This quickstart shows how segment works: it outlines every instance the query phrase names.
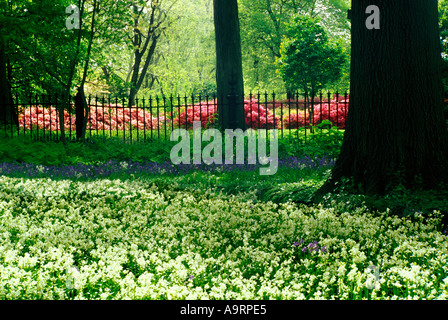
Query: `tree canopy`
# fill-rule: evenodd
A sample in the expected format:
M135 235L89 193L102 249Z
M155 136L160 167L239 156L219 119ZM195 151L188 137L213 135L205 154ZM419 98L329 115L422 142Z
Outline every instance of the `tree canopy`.
M129 97L130 87L139 86L138 95L161 94L213 94L216 90L215 41L212 0L187 0L183 1L167 0L157 2L160 9L153 18L161 17L164 21L158 32L154 32L151 37L158 36L156 45L146 68L145 63L152 41L148 43L147 50L140 59L140 64L135 62L136 45L132 43L139 37L143 48L148 35L151 12L150 1L138 0L105 0L97 1L94 31L90 54L88 50L91 36L94 0L45 0L39 1L15 0L0 2L0 38L4 54L4 75L14 96L25 97L31 92L39 94L58 93L61 97L70 79L70 63L77 57L69 94L73 95L84 77L85 61L89 60L84 88L87 94L110 94L114 97ZM283 92L287 89L284 80L277 71L278 67L275 61L281 57L281 44L288 31L288 26L298 14L318 18L330 41L339 41L343 47L347 62L343 65L341 81L326 85L327 89L348 89L350 65L350 22L347 18L347 10L350 6L350 0L238 0L241 35L242 58L245 92L261 90ZM65 11L69 5L83 6L81 30L66 28L66 21L70 14ZM447 30L447 0L439 0L441 37L445 55L448 51ZM135 29L135 7L143 10Z
M284 91L285 87L282 77L278 75L276 61L281 55L280 51L283 38L287 35L288 26L297 15L308 15L314 18L319 17L323 26L331 38L343 39L348 54L350 43L350 25L347 19L347 11L349 7L349 1L343 0L302 0L296 1L274 0L240 0L240 12L244 74L246 88L257 90L274 89ZM348 86L349 65L345 64L344 69L345 79L341 86Z

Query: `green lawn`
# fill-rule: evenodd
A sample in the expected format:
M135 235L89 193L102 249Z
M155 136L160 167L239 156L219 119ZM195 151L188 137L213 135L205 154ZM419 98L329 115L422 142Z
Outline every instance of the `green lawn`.
M133 129L119 130L112 128L109 130L86 128L86 139L90 141L126 141L134 143L147 142L153 143L154 141L166 143L170 141L170 136L173 130L178 129L179 128L168 123L157 128L142 130ZM278 129L278 137L284 139L289 139L300 144L305 144L314 139L321 138L325 135L331 137L331 141L337 140L338 141L342 139L344 133L344 129L338 129L335 127L331 130L326 130L323 126L329 122L326 119L321 127L317 126L313 129L308 128L290 129L280 126ZM0 125L0 139L5 140L12 137L21 140L31 138L35 140L48 141L55 141L60 140L61 135L59 130L55 131L51 131L48 129L44 129L33 126L32 130L28 129ZM67 140L76 140L76 130L65 129L65 133ZM192 132L191 128L189 131Z

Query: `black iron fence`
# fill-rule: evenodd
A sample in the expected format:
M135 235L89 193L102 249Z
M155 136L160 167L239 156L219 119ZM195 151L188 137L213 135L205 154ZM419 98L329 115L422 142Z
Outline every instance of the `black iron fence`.
M100 137L119 137L124 140L139 141L154 139L169 139L171 132L176 129L192 129L194 121L200 121L202 128L220 127L217 100L215 96L179 96L137 98L134 105L130 107L126 98L113 98L104 96L87 98L88 111L85 138ZM306 137L317 126L323 127L334 126L340 130L345 128L345 120L347 116L350 95L327 92L312 97L296 94L250 94L244 102L244 121L246 128L261 129L278 129L280 137L295 134L299 137L299 131ZM62 128L67 140L77 140L76 126L82 121L77 121L74 99L69 100L69 108L63 109L63 117L60 117L62 100L57 96L33 95L21 101L16 100L12 105L13 112L7 108L12 106L0 106L3 120L2 129L3 136L10 138L27 135L43 140L60 140ZM63 126L60 125L63 118Z

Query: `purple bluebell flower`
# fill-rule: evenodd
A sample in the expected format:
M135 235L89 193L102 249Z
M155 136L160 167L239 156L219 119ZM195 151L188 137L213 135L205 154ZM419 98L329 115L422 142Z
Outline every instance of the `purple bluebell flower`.
M252 171L260 169L261 164L251 165L247 164L239 165L218 165L214 164L209 166L205 165L193 165L187 164L173 165L169 160L163 163L126 161L126 166L120 165L124 161L113 160L109 160L104 163L99 165L87 165L83 164L58 166L52 165L47 166L24 163L0 163L1 174L6 175L21 176L24 174L31 178L47 177L54 178L60 177L65 178L80 178L105 177L115 174L137 174L141 173L152 174L159 174L162 172L169 174L184 174L199 170L210 172L218 170L229 172L236 170ZM326 157L321 157L311 158L309 155L301 157L279 158L279 167L295 169L304 167L314 169L324 166L332 166L334 161Z
M308 247L310 251L310 252L315 251L317 251L319 249L318 242L316 241L309 243Z

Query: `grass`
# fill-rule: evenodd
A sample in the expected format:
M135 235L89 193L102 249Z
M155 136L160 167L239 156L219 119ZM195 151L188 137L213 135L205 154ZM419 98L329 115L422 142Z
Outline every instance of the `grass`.
M154 160L163 166L169 158L170 144L157 140L149 144L125 143L118 139L64 145L52 142L36 142L26 139L0 140L0 156L3 163L0 179L0 299L344 299L448 299L448 242L440 211L445 208L444 196L439 194L397 190L383 200L350 194L345 186L319 204L310 203L311 194L329 177L331 166L327 161L338 154L338 133L328 133L314 136L306 145L298 145L287 139L279 140L280 153L284 161L275 176L260 176L257 170L242 169L228 170L218 167L212 170L194 168L181 174L163 169L155 172L144 168L154 168ZM401 205L405 206L407 214L392 212ZM291 159L306 159L290 167ZM330 155L326 161L318 161L325 155ZM380 270L376 278L371 270Z
M45 140L42 131L38 137L36 130L32 136L30 130L19 135L13 134L14 138L10 138L9 130L0 129L0 159L5 162L22 162L46 165L53 165L90 164L101 163L109 159L114 159L122 161L146 161L157 162L170 161L170 151L177 142L170 141L170 131L165 137L163 129L160 137L155 134L152 138L147 132L147 140L141 141L129 141L130 132L119 132L119 136L109 137L108 133L102 136L102 132L91 134L87 133L88 143L72 141L67 146L53 140ZM336 158L343 138L344 131L335 129L327 130L316 127L313 134L310 129L290 130L285 130L282 137L279 131L279 156L284 157L305 155ZM137 131L133 130L133 137L137 138ZM139 132L141 139L143 133ZM204 141L203 146L208 145Z

